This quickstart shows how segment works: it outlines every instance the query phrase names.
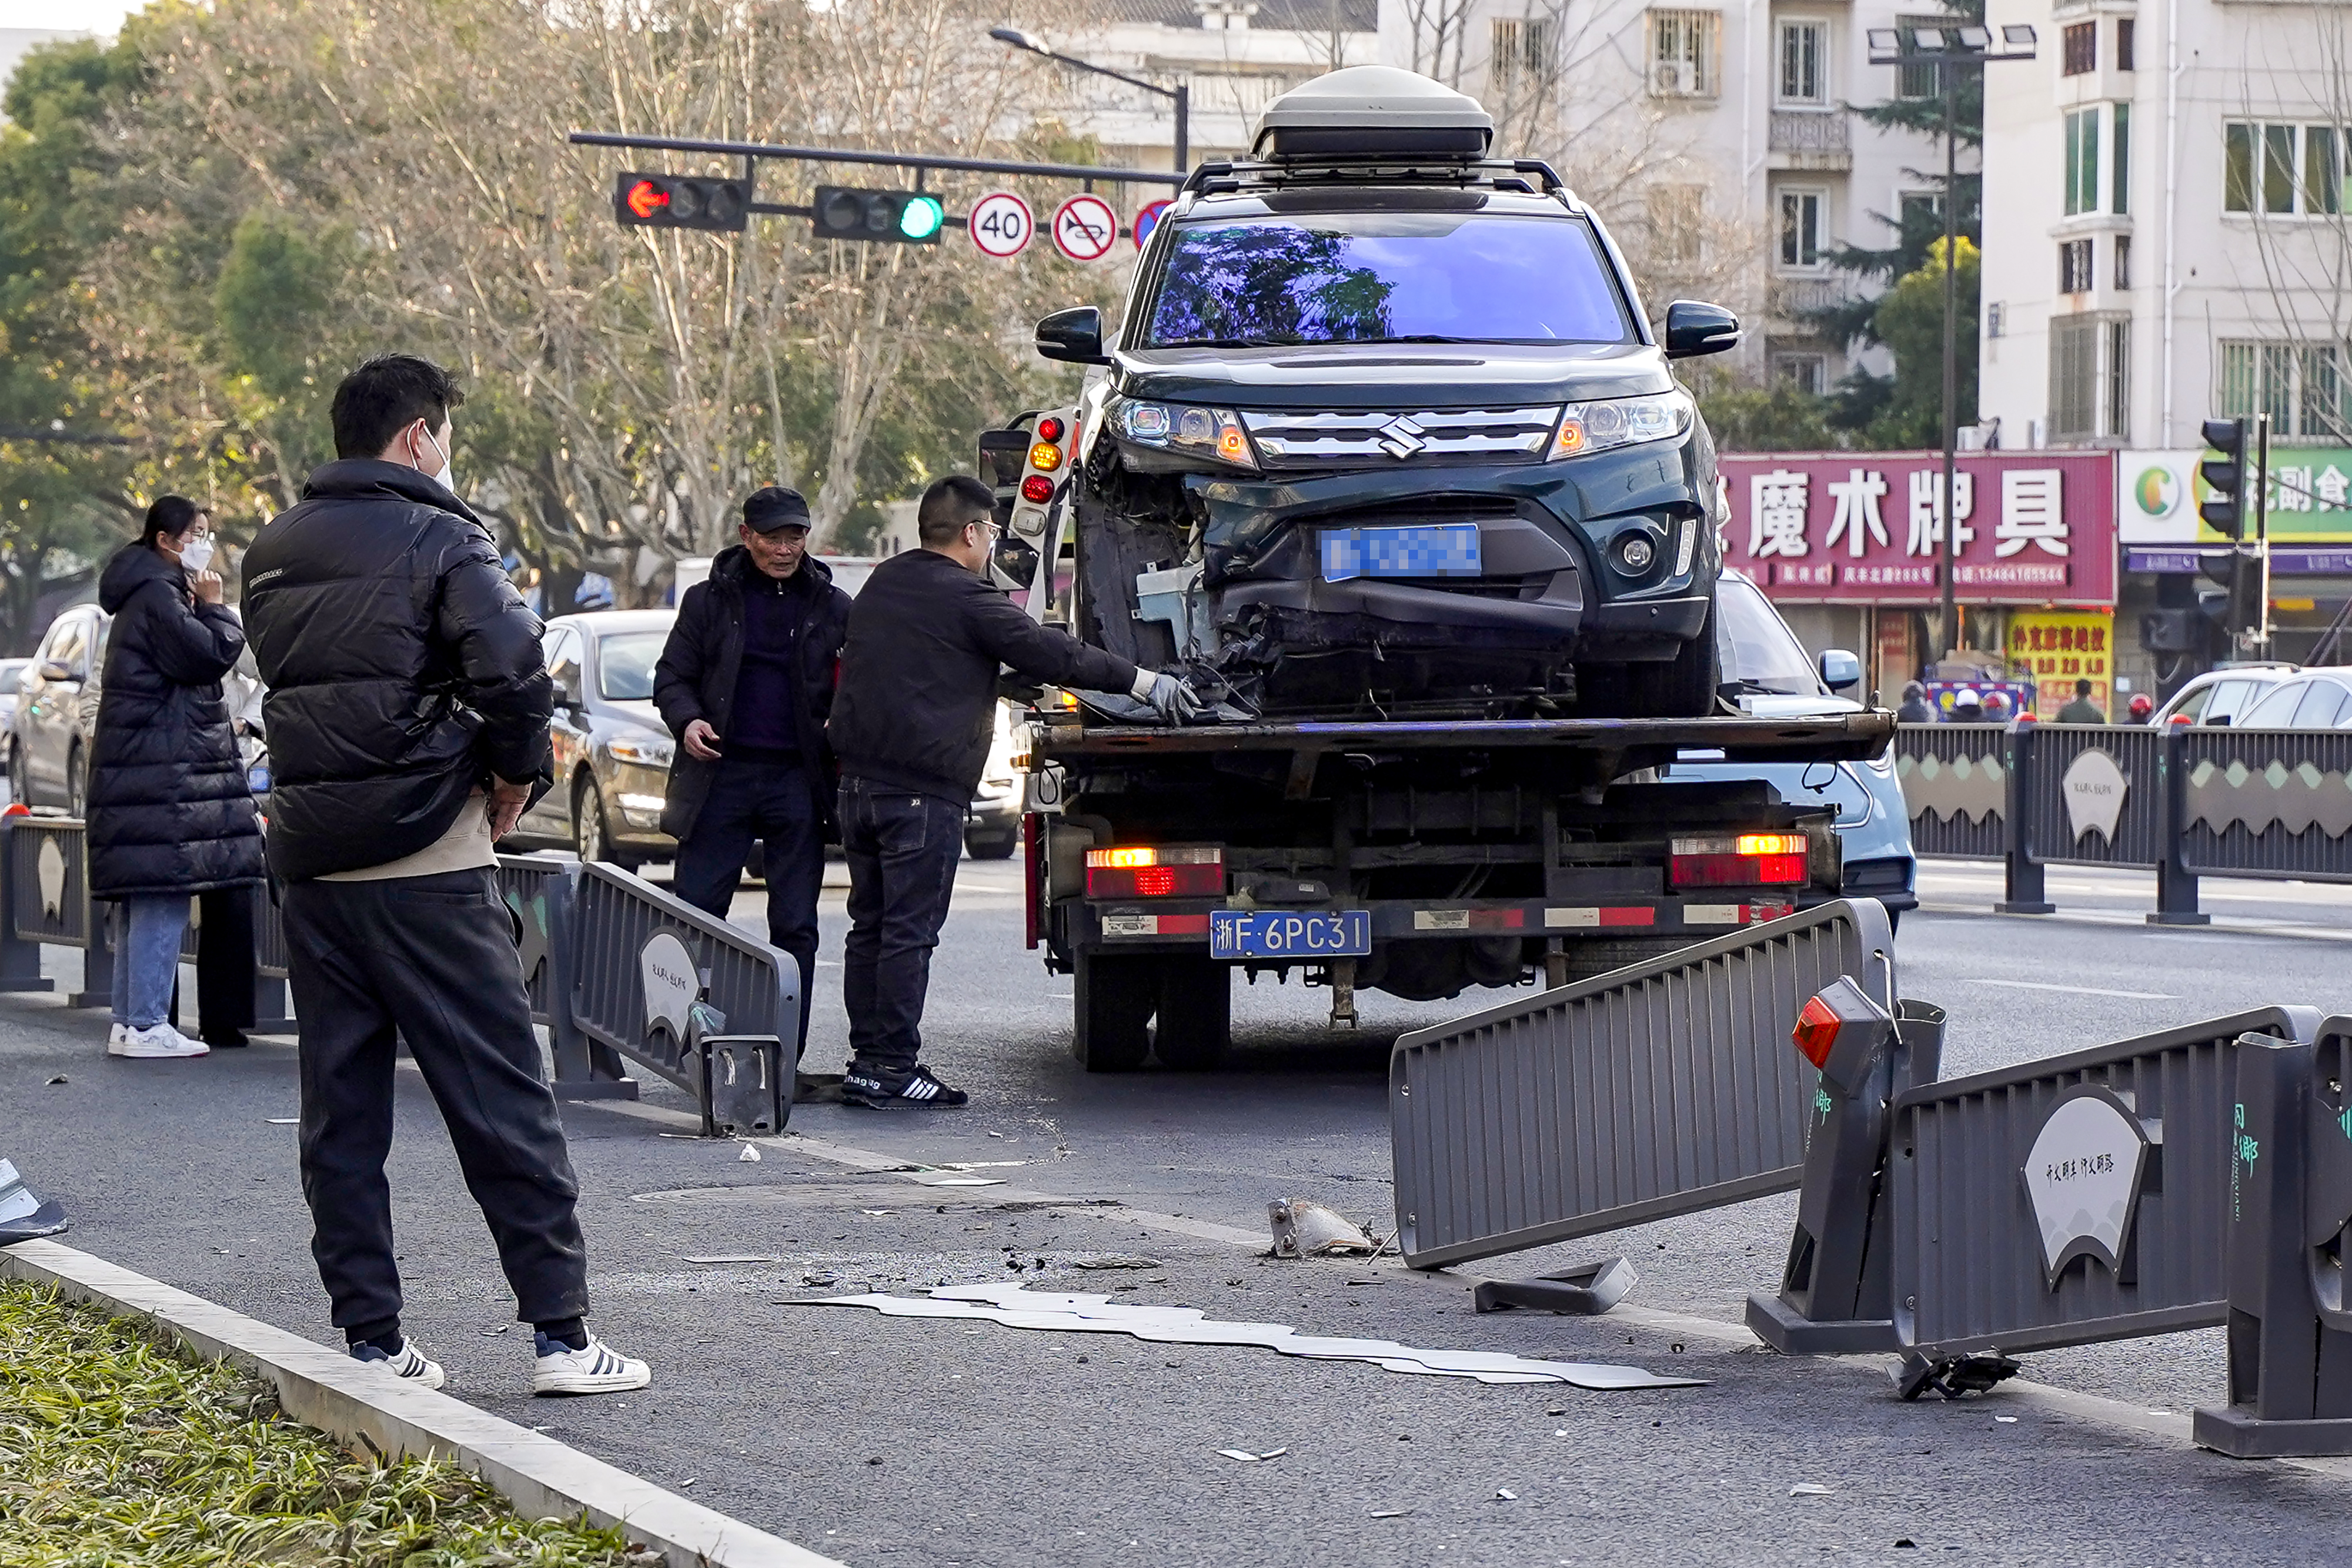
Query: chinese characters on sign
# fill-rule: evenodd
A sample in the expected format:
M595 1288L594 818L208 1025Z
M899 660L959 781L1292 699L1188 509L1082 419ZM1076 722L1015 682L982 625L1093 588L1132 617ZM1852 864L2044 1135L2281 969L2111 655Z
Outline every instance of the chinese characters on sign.
M1939 596L1947 507L1939 454L1736 455L1721 458L1724 557L1776 598L1817 601L1931 603ZM2115 596L2113 455L2105 453L2000 452L1963 455L1949 505L1957 593L1963 601L2111 604Z
M2030 670L2036 684L2036 717L2054 723L2061 709L2074 699L2077 678L2093 682L2091 700L2112 719L2113 618L2111 610L2018 612L2011 616L2006 653L2012 666Z

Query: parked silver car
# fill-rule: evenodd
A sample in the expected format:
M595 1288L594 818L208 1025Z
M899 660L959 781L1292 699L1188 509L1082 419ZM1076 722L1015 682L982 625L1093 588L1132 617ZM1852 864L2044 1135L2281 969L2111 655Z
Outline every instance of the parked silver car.
M31 807L61 809L70 816L80 817L86 802L89 759L100 695L100 678L110 617L92 603L70 606L56 617L18 683L16 707L8 721L7 774L12 800Z
M673 610L590 612L548 621L542 647L555 691L551 734L555 786L523 816L511 842L574 849L583 861L604 862L633 871L646 861L671 859L676 841L658 829L675 745L652 702L654 672L676 615Z
M2243 717L2271 689L2299 673L2299 667L2291 664L2253 663L2227 664L2194 676L2157 710L2149 722L2161 728L2176 717L2184 717L2200 726L2222 727L2242 723Z
M2352 669L2312 669L2273 685L2235 720L2235 727L2252 729L2284 729L2314 730L2352 727Z

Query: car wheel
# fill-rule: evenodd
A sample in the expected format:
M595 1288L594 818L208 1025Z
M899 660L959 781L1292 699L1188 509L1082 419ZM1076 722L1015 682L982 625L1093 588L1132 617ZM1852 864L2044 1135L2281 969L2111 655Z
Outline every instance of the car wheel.
M66 778L68 816L77 820L86 820L87 798L87 768L84 748L78 742L69 752Z
M1160 960L1159 1008L1153 1036L1153 1051L1163 1067L1178 1071L1208 1071L1221 1065L1231 1041L1231 966L1205 958L1179 957Z
M1081 952L1076 963L1074 1058L1090 1072L1130 1072L1141 1068L1150 1048L1149 1024L1158 1000L1157 961L1141 956L1100 956Z
M1003 860L1011 858L1019 843L1018 833L991 833L976 828L966 831L964 841L967 853L974 860Z
M573 839L578 856L583 863L609 863L634 873L637 862L613 851L609 824L600 789L592 780L584 780L575 791L573 809Z

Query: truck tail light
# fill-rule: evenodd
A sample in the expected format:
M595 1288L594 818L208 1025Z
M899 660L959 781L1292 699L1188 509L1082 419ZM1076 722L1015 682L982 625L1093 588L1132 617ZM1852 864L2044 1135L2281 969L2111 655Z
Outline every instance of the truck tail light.
M1671 845L1670 881L1674 886L1715 887L1801 883L1807 879L1810 853L1807 837L1800 832L1759 832L1674 839Z
M1029 460L1031 466L1040 471L1050 472L1059 467L1062 461L1062 453L1059 446L1049 441L1040 441L1032 445Z
M1020 493L1023 499L1034 504L1042 504L1051 500L1054 493L1053 481L1042 474L1033 474L1024 479L1020 488Z
M1089 850L1087 853L1087 895L1093 899L1153 897L1220 896L1225 892L1223 851L1220 846L1136 847Z

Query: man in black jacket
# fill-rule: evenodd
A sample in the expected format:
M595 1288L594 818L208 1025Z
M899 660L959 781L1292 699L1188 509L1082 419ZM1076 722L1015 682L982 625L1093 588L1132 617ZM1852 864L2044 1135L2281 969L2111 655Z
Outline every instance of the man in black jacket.
M834 781L833 761L824 737L851 604L822 561L804 554L811 514L801 494L772 486L754 492L744 503L740 541L716 557L708 580L686 591L656 673L654 700L681 748L671 773L661 828L679 841L672 883L677 897L723 918L730 904L753 840L762 842L770 943L795 957L801 973L800 1047L804 1050L818 935L818 906Z
M950 904L963 823L991 744L1000 664L1033 682L1082 690L1129 692L1171 720L1195 713L1197 705L1174 674L1154 673L1034 622L982 577L996 533L992 490L974 478L953 475L929 486L918 507L920 545L877 566L854 604L829 736L841 764L840 822L851 879L844 984L853 1056L843 1091L847 1101L871 1106L964 1104L969 1095L940 1082L918 1061L929 960Z
M385 1161L393 1134L395 1036L404 1040L446 1124L468 1186L488 1220L522 1320L535 1325L534 1393L585 1395L645 1387L650 1372L588 1335L584 1249L562 1126L541 1068L511 915L499 894L492 846L550 781L551 688L541 652L541 626L509 583L489 532L452 492L450 411L463 400L446 371L421 358L390 354L365 362L339 386L331 410L339 458L310 475L301 501L263 528L243 563L247 630L263 680L274 779L267 853L284 888L283 916L299 1032L300 1171L314 1220L313 1255L353 1355L436 1388L443 1370L404 1337Z

